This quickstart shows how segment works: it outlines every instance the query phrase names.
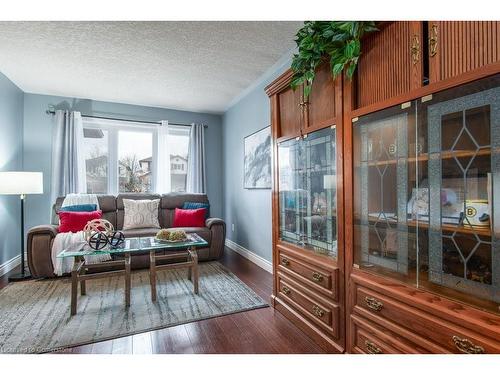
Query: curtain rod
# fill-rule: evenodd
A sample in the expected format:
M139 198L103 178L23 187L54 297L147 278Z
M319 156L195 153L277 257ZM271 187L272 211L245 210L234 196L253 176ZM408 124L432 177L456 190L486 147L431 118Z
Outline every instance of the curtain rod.
M135 122L153 124L158 125L162 122L160 121L150 121L138 120L126 119L113 117L108 117L89 115L82 114L82 117L86 117L99 119L110 120L114 120L128 122ZM191 127L191 125L189 124L180 123L168 122L169 125L180 126ZM46 110L46 113L51 115L55 115L56 111L54 110ZM208 128L208 125L204 125L204 128Z

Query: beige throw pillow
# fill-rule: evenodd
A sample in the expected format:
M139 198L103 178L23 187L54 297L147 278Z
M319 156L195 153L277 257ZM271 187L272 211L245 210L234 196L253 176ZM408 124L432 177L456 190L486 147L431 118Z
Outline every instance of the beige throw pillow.
M159 203L161 199L151 200L141 200L123 199L124 209L124 218L123 229L125 230L129 229L148 228L160 228L158 217Z

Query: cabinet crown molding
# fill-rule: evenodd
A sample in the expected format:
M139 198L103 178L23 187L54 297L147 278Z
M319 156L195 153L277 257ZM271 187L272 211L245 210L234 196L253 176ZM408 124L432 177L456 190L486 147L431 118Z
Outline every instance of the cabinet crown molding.
M269 97L275 94L276 94L289 86L294 75L292 70L290 68L273 81L272 83L265 87L265 91L266 93Z

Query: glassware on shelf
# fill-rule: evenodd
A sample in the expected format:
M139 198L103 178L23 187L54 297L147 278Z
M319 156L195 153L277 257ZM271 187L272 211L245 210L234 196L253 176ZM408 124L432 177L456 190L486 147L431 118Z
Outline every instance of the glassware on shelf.
M355 195L354 199L355 221L355 246L357 258L356 263L364 268L379 267L405 275L408 274L409 259L408 248L409 234L406 226L408 185L409 181L407 168L409 153L408 146L412 141L409 129L414 120L414 116L411 108L402 110L398 107L389 109L383 112L361 118L354 124L354 162L355 168L354 173Z
M336 166L335 129L328 128L311 133L306 137L297 140L293 139L278 144L279 201L280 223L280 239L313 252L333 257L337 257L336 196Z
M353 124L354 210L354 259L357 266L368 271L395 278L408 284L495 312L500 314L500 208L496 214L494 196L500 196L500 75L498 75L428 96L423 100L417 100L361 117Z
M493 181L500 173L500 156L498 146L500 142L500 86L487 87L495 82L495 79L480 81L463 87L446 91L435 96L432 101L425 103L423 110L427 115L427 129L429 137L428 166L421 173L421 180L428 179L430 188L429 196L428 281L449 288L480 298L500 303L500 246L492 231L495 227L492 193ZM447 190L455 192L450 199L444 195ZM448 198L447 204L442 202Z

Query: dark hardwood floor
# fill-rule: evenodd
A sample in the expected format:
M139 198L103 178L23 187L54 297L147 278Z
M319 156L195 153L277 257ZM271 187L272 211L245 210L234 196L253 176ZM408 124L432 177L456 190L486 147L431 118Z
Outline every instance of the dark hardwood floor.
M196 353L229 354L245 353L272 354L301 353L325 353L322 349L280 314L268 307L260 309L205 320L111 340L71 348L60 351L59 353L145 354L176 353ZM268 302L272 291L272 275L231 250L226 249L225 256L219 261L223 264L264 299ZM8 284L7 275L0 278L0 289Z

